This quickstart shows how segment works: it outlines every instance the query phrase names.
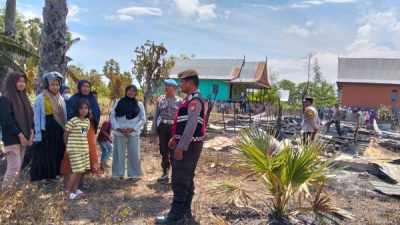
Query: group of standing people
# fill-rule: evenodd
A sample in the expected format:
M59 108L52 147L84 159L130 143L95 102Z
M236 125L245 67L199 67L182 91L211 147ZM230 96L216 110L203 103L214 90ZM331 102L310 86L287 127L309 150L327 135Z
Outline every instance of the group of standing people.
M135 99L137 90L134 84L127 87L125 97L117 102L111 114L110 120L104 121L98 140L102 150L101 164L98 157L95 136L99 126L101 112L96 96L92 93L90 81L84 80L79 81L76 94L71 97L69 88L63 85L63 76L57 72L46 73L43 77L43 90L36 97L32 108L26 90L27 76L17 72L11 72L7 78L4 93L0 98L0 122L7 161L7 167L2 186L3 194L15 189L19 171L30 164L30 176L32 181L47 180L54 180L64 176L64 185L68 193L68 199L77 199L83 196L83 192L78 189L78 185L87 186L83 179L85 174L100 174L100 169L106 162L112 151L110 142L114 141L113 176L124 177L125 167L125 157L126 142L128 142L128 148L133 149L128 155L135 154L135 160L128 160L128 175L137 178L141 176L140 163L140 153L139 136L141 127L146 120L143 105ZM115 127L114 140L111 136L111 126Z
M339 104L335 103L334 106L333 113L330 118L325 124L326 130L329 134L331 124L335 124L336 131L338 136L342 136L341 121L344 119L351 121L355 124L353 137L354 141L358 141L358 135L359 129L369 123L375 119L376 115L374 110L370 113L366 111L355 108L351 113L348 113L346 109L340 108ZM316 133L320 130L321 120L320 113L316 110L314 106L312 105L313 101L312 97L306 97L304 101L303 101L305 109L304 109L302 121L302 127L303 143L307 143L308 140L314 140Z
M63 85L63 76L57 72L49 72L43 76L43 91L36 97L32 108L26 89L27 77L19 72L13 72L8 75L5 92L0 98L0 122L7 161L7 168L2 187L4 193L15 190L19 172L23 161L31 161L30 173L32 181L47 180L54 180L63 176L68 198L72 200L81 198L84 194L79 188L80 185L84 186L84 174L100 174L100 169L107 167L108 156L113 153L112 168L112 176L121 178L125 177L125 161L127 150L127 172L129 178L138 179L142 176L140 157L140 131L146 120L146 115L143 104L136 99L137 89L133 84L126 87L125 96L116 102L109 116L102 124L97 140L102 150L100 163L97 153L95 136L99 127L101 112L96 96L91 91L91 84L86 80L79 81L76 94L71 97L70 89ZM165 81L166 89L166 94L160 97L156 103L152 133L159 136L160 152L162 156L161 166L163 171L159 181L169 180L169 170L172 166L172 178L173 200L170 211L167 215L156 218L156 224L169 224L192 216L191 205L194 194L194 178L196 166L201 154L206 127L205 121L206 107L204 100L198 90L199 82L198 73L193 70L185 70L178 74L182 92L188 94L184 100L175 95L177 83L170 79ZM25 154L25 149L29 149L30 154ZM113 138L110 134L113 129Z

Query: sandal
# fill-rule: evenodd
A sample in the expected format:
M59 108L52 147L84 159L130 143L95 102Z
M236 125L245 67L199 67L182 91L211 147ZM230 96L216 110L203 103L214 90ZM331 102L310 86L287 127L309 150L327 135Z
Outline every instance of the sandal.
M71 200L75 200L80 199L80 196L79 195L74 193L70 193L69 195L69 199Z
M84 197L84 194L81 190L77 189L75 193L77 195L81 197Z

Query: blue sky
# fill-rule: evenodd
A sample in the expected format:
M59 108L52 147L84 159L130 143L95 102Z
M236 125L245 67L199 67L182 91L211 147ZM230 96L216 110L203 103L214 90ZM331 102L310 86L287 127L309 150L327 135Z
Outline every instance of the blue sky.
M85 70L96 69L101 71L106 59L114 58L120 63L122 71L131 71L134 48L149 40L164 43L170 54L194 54L196 58L242 58L244 54L249 61L263 61L267 56L270 69L279 73L279 78L300 82L306 80L305 63L307 56L310 52L320 60L323 75L329 82L335 82L337 74L337 57L375 57L400 58L400 16L397 12L400 6L400 1L396 0L229 0L222 1L218 0L89 0L82 1L69 0L69 15L66 23L75 36L80 36L81 40L67 54L73 58L72 64L81 65ZM44 4L44 0L17 0L17 10L29 18L41 15Z

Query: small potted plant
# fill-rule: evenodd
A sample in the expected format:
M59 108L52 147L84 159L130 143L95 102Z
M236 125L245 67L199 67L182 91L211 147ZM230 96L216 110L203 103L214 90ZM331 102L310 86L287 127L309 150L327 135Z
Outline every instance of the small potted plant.
M390 107L390 106L381 105L377 113L377 123L380 129L385 130L391 130L393 126L393 113Z

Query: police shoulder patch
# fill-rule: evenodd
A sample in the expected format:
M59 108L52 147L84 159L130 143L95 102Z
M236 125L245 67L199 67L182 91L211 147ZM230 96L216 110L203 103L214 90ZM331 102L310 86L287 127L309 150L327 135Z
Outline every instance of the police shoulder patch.
M314 116L314 112L311 108L307 107L305 111L307 119L312 119Z
M195 111L195 110L197 106L197 101L191 101L189 104L189 110L191 111Z

